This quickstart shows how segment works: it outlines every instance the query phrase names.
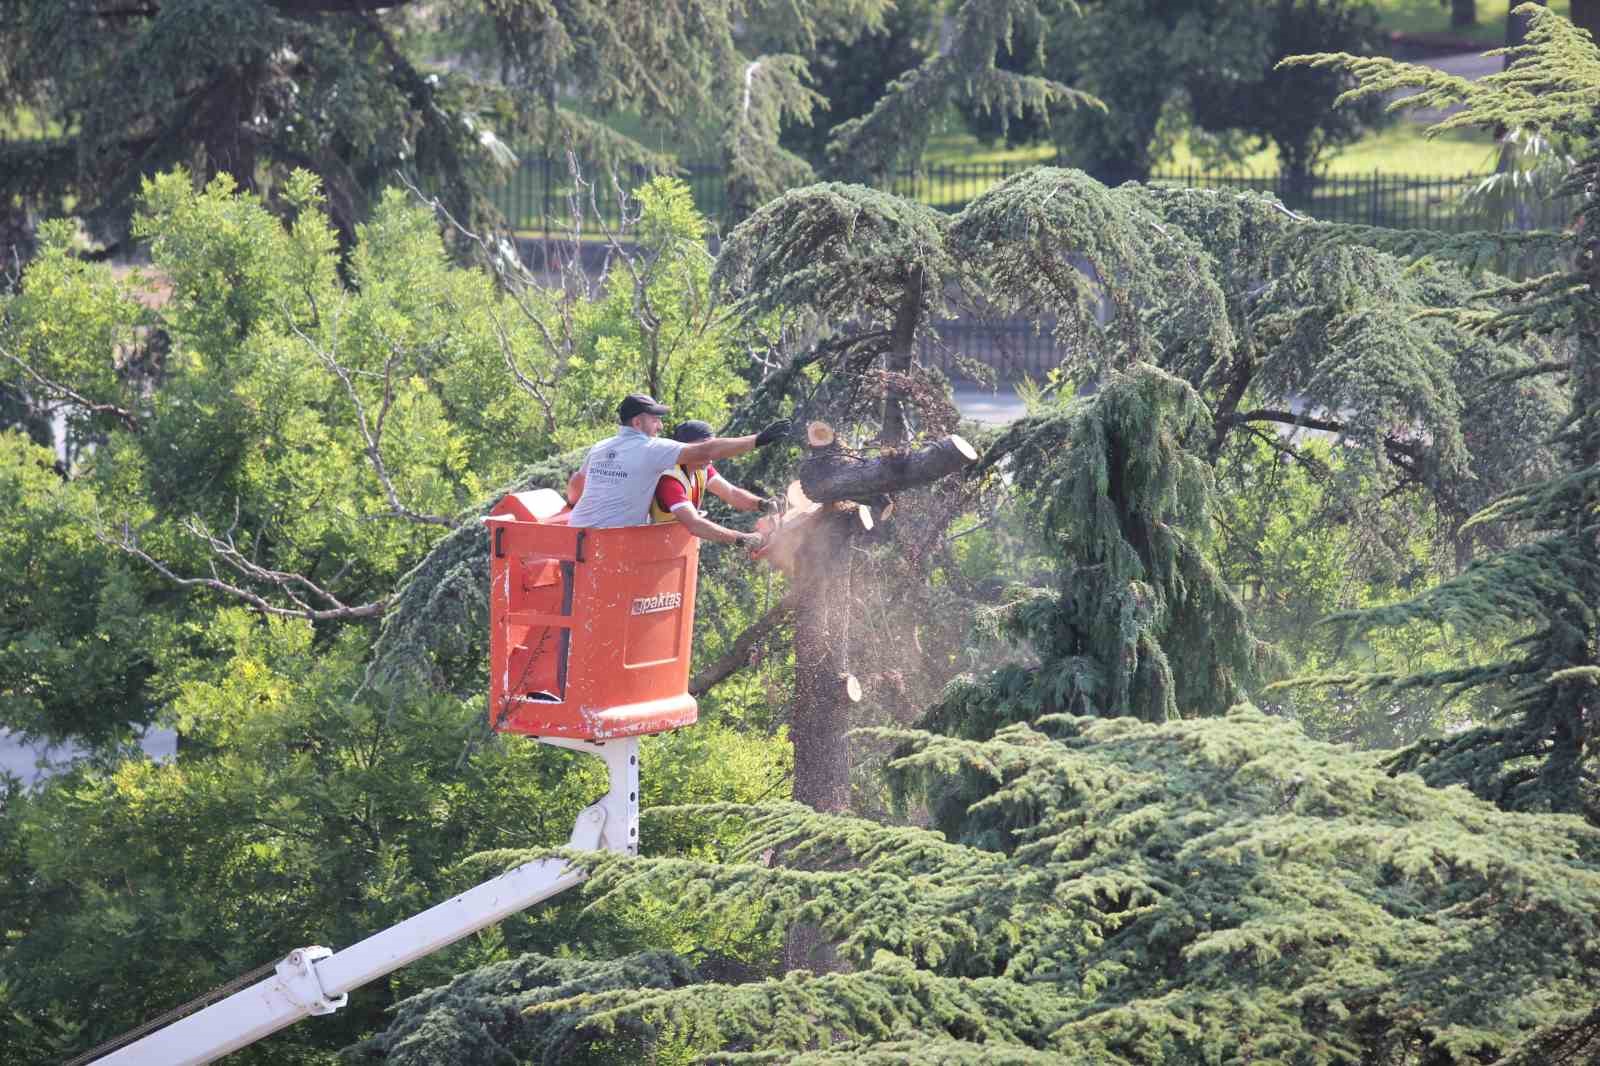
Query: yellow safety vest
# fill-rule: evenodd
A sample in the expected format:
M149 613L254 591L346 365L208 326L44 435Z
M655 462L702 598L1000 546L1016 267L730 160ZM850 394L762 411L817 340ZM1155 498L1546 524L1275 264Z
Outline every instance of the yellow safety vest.
M695 471L691 474L687 472L680 466L676 466L665 472L663 476L670 476L682 484L688 493L690 503L698 509L702 501L707 480L705 468ZM653 492L652 494L650 512L652 523L661 523L673 521L677 518L672 512L661 507Z

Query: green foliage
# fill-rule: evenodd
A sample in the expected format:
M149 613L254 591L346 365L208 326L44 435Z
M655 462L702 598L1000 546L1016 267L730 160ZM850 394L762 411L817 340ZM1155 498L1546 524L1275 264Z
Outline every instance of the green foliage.
M564 448L586 445L607 434L615 423L618 402L629 392L645 391L671 406L673 420L697 418L717 422L747 387L738 371L743 361L740 331L719 306L711 284L712 259L705 249L707 222L696 212L688 186L674 179L658 178L638 189L640 253L608 273L599 299L579 305L572 318L572 352L560 369L561 390L554 403L554 440Z
M90 18L54 3L21 2L10 5L5 30L8 62L0 79L0 106L11 112L26 106L51 134L45 143L6 146L33 164L18 173L7 165L8 192L75 196L77 213L95 219L109 239L120 240L142 180L179 164L194 167L203 180L229 173L239 185L265 192L281 188L295 167L316 171L330 192L333 222L347 238L371 208L378 190L399 169L440 187L460 218L482 214L481 192L507 154L488 129L510 127L515 120L505 95L459 72L427 73L406 47L407 14L248 0L188 0L119 11L115 17Z
M1016 34L1036 36L1046 20L1062 10L1075 10L1077 5L1053 0L961 0L952 14L947 46L892 82L867 114L838 125L828 149L833 172L841 178L858 181L881 175L900 163L919 160L933 125L956 100L1000 117L1001 123L1055 106L1106 110L1101 100L1057 80L1003 69L997 62Z
M64 417L71 452L112 426L119 412L131 412L141 389L160 366L143 328L148 322L129 289L117 283L109 270L83 262L76 254L74 227L59 219L41 226L38 251L13 292L0 297L0 385L19 400L25 414L6 425L35 420L47 424L57 415Z
M1441 313L1470 298L1477 287L1469 277L1443 264L1406 265L1362 245L1344 243L1267 196L1126 186L1110 191L1078 172L1042 168L1015 176L976 199L951 226L951 246L961 260L993 280L993 299L1003 310L1054 322L1053 331L1069 355L1053 385L1075 387L1134 359L1149 361L1194 385L1211 411L1214 436L1207 453L1215 462L1231 441L1254 436L1293 456L1299 451L1289 432L1310 428L1344 444L1343 489L1364 485L1363 521L1411 524L1409 513L1385 512L1384 501L1408 490L1426 491L1453 536L1476 507L1552 461L1549 448L1529 445L1566 406L1558 390L1525 381L1554 353L1542 341L1488 339ZM1318 479L1327 489L1341 488L1324 467ZM1509 391L1495 382L1521 382Z
M527 742L503 742L486 734L481 696L464 701L412 691L400 698L356 694L366 643L355 629L331 647L319 646L304 620L261 621L232 610L209 622L197 656L170 658L157 681L166 717L184 737L180 757L164 765L134 759L105 772L85 770L58 780L34 798L11 797L0 828L0 850L9 858L0 893L8 939L0 949L0 974L9 980L7 1006L38 1021L54 1011L79 1023L72 1043L80 1050L305 942L347 945L430 905L479 875L457 867L462 856L496 847L552 847L565 841L578 810L605 788L597 762ZM627 952L657 945L690 953L694 944L718 944L729 959L754 954L763 941L735 918L640 906L585 922L570 908L508 924L504 950ZM646 743L644 802L748 803L770 793L784 775L783 746L711 727ZM398 975L325 1025L294 1030L243 1061L328 1062L327 1048L372 1030L386 1004L474 963L482 944L466 944ZM651 827L644 843L653 853L715 855L721 849L717 824L680 821Z
M1438 311L1475 332L1508 337L1552 336L1549 356L1529 366L1492 368L1485 380L1505 392L1542 377L1562 386L1567 405L1562 418L1546 424L1546 441L1557 462L1552 469L1531 472L1471 518L1466 527L1495 530L1503 547L1455 577L1405 603L1343 614L1335 622L1353 632L1420 620L1516 638L1491 660L1405 674L1380 672L1340 680L1376 688L1486 691L1498 706L1491 720L1456 735L1420 744L1397 758L1397 766L1419 769L1436 783L1463 783L1508 808L1580 811L1600 819L1600 795L1594 786L1593 747L1600 721L1594 713L1594 688L1600 644L1600 526L1600 308L1596 304L1600 219L1592 209L1600 158L1594 154L1595 115L1587 101L1600 80L1600 51L1586 32L1544 9L1525 4L1517 10L1531 18L1527 42L1510 50L1506 71L1475 83L1392 62L1337 55L1297 57L1293 62L1349 71L1360 83L1346 95L1357 100L1404 84L1421 90L1393 106L1459 106L1429 132L1471 125L1514 127L1588 145L1561 187L1583 197L1576 227L1551 242L1569 264L1522 283L1497 285Z
M838 1061L978 1063L1068 1061L1155 1066L1249 1056L1289 1062L1482 1062L1582 1013L1596 969L1594 915L1600 900L1600 836L1576 818L1504 814L1458 790L1432 790L1412 775L1389 776L1369 757L1308 740L1291 724L1244 709L1221 719L1166 723L1058 718L1044 724L1055 737L1016 725L983 742L895 732L909 750L894 769L907 785L942 781L963 766L995 783L985 806L1017 827L1019 846L1009 855L963 847L924 829L894 827L787 806L725 810L748 820L749 834L729 865L596 857L588 891L600 911L641 897L680 899L706 911L759 909L772 923L818 922L856 965L852 972L737 982L691 979L681 967L653 959L643 987L608 988L607 970L591 966L556 999L548 976L524 991L505 989L502 970L462 978L501 986L499 1003L526 1008L520 1016L494 1015L496 1043L548 1061L675 1061L823 1063ZM441 995L403 1006L384 1040L423 1062L477 1030L475 996L450 1010ZM789 848L791 862L768 867L762 856ZM527 959L523 973L544 973L549 964Z
M826 109L813 112L810 123L790 123L783 128L779 143L803 157L815 167L825 163L827 144L839 124L866 115L894 80L926 60L933 52L938 40L941 6L933 0L897 0L892 11L885 13L881 29L865 29L853 40L820 41L810 64L817 91L826 102Z
M1338 641L1321 620L1336 612L1394 602L1452 572L1463 543L1448 534L1449 521L1421 497L1410 500L1390 522L1368 520L1369 489L1350 482L1341 449L1319 441L1300 442L1297 456L1287 455L1259 437L1245 437L1225 449L1218 466L1217 551L1219 569L1242 597L1252 628L1284 654L1287 674L1338 675L1351 670L1401 672L1483 660L1503 642L1428 624L1367 633L1361 640ZM1393 748L1451 729L1492 709L1491 700L1452 701L1435 692L1268 687L1263 704L1294 718L1315 737L1356 743L1365 748ZM1322 491L1329 480L1347 491Z
M1011 601L985 621L993 635L1021 643L1031 652L1026 661L954 688L929 718L947 731L986 737L1005 722L1034 721L1047 714L1128 715L1148 721L1220 713L1246 697L1267 656L1245 621L1243 606L1217 573L1207 553L1216 496L1213 475L1202 454L1211 429L1206 412L1193 388L1154 368L1137 365L1106 380L1095 395L1070 402L1061 412L1016 422L989 452L1036 506L1035 518L1057 564L1054 589L1013 591Z
M1292 178L1291 197L1309 194L1309 188L1300 188L1328 157L1384 123L1381 103L1375 99L1355 108L1334 108L1333 102L1346 86L1345 80L1333 72L1277 67L1278 59L1313 48L1334 49L1361 54L1378 53L1386 43L1379 33L1376 9L1368 0L1278 0L1264 13L1261 4L1250 13L1270 20L1262 69L1255 79L1240 79L1231 71L1207 65L1187 80L1187 91L1196 126L1222 136L1234 131L1261 146L1274 145L1281 168Z
M0 726L27 735L58 739L75 736L99 743L116 737L123 726L147 724L153 715L143 689L153 667L151 645L163 624L148 615L161 597L126 561L95 541L84 524L92 509L92 495L84 486L65 481L56 470L53 455L14 432L0 433Z
M46 249L5 304L0 341L15 358L8 377L39 409L64 415L71 475L89 501L77 511L100 539L184 579L216 559L226 564L210 586L268 608L330 619L374 613L391 585L466 508L512 477L529 449L537 456L553 447L545 412L520 395L506 369L511 358L537 376L552 374L555 359L534 322L482 272L452 266L431 214L396 191L383 197L343 262L316 181L301 172L284 189L297 216L287 225L223 176L201 191L177 171L149 182L135 230L149 240L153 266L124 280L70 256L64 227L50 227Z
M1201 452L1210 429L1204 406L1190 386L1152 367L1139 364L1106 380L1096 395L1072 401L1059 411L1021 420L993 444L984 462L997 465L1033 507L1033 520L1054 569L1049 586L1010 586L1002 604L979 614L979 628L990 643L1013 652L1009 662L954 679L920 724L949 735L985 739L1012 722L1036 722L1053 714L1128 716L1148 721L1219 714L1242 699L1273 665L1274 656L1252 630L1243 605L1212 564L1209 547L1216 496L1213 475ZM954 839L1003 847L1010 827L987 822L980 798L993 787L982 775L968 772L927 787L934 823Z
M532 142L553 156L570 151L600 169L638 166L669 173L675 163L658 145L707 125L717 131L730 172L729 203L752 207L790 181L810 180L808 165L778 144L781 121L807 123L817 96L808 62L821 48L882 30L893 5L883 0L807 0L803 3L747 3L743 0L630 0L600 4L548 4L538 0L501 0L439 5L406 0L382 6L273 0L194 0L128 9L106 18L80 18L51 2L13 2L3 33L10 61L0 73L0 108L14 116L24 110L48 138L3 145L6 194L90 216L107 238L118 241L141 180L180 164L194 168L202 182L226 173L240 186L275 198L298 167L317 173L328 193L330 218L346 242L397 172L437 194L454 217L480 232L496 222L485 193L517 162L507 143ZM644 122L638 138L618 134L606 121L623 114Z
M1327 151L1352 142L1380 119L1378 104L1339 113L1329 106L1345 85L1337 75L1310 76L1272 69L1280 58L1308 47L1336 47L1359 53L1375 52L1380 44L1371 6L1364 2L1311 3L1220 0L1103 0L1085 5L1080 17L1057 18L1014 53L1009 66L1070 84L1113 104L1104 117L1066 111L1022 129L1011 141L1053 139L1059 156L1113 186L1127 180L1145 181L1187 133L1193 145L1227 157L1248 154L1245 142L1274 144L1284 169L1304 180ZM993 136L994 126L975 115L977 130Z
M777 312L802 316L802 323L845 323L864 315L861 332L890 327L905 296L907 280L914 267L923 272L925 300L932 309L941 306L943 287L955 279L960 268L945 248L948 217L924 205L859 185L824 183L788 192L762 209L730 234L716 262L716 280L746 315L757 316Z

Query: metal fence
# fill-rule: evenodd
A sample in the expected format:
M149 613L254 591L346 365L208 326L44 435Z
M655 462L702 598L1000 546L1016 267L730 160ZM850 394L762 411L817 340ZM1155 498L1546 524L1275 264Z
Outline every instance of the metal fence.
M955 381L969 381L988 376L979 368L986 367L999 382L1016 381L1025 378L1040 380L1061 362L1062 354L1051 330L1053 322L1012 319L943 320L933 323L930 331L921 335L917 357L920 365L937 368Z
M1216 174L1192 170L1157 173L1151 183L1181 187L1256 191L1270 193L1290 207L1322 221L1369 225L1400 229L1421 229L1453 232L1502 228L1507 224L1483 204L1467 197L1488 175L1448 177L1385 174L1315 175L1298 188L1288 175ZM1519 228L1562 228L1570 223L1578 204L1572 198L1532 200L1518 208Z
M629 194L656 175L650 169L632 164L615 168L579 163L577 176L567 161L546 156L524 156L502 185L488 193L509 227L517 232L543 236L557 236L571 232L575 219L582 236L599 236L606 227L615 230L621 223L622 209L617 188ZM726 170L718 164L682 164L673 175L688 184L701 215L720 223L726 213Z
M1162 185L1269 192L1293 208L1321 220L1390 227L1454 231L1500 227L1502 222L1467 203L1464 195L1482 181L1485 175L1446 177L1385 174L1317 175L1298 185L1286 174L1212 173L1192 170L1155 172L1150 182ZM529 155L491 195L512 229L529 234L550 235L571 231L575 182L566 161ZM981 162L907 168L890 173L880 184L885 190L953 213L1027 165ZM579 225L583 235L598 235L602 226L617 227L621 219L616 187L630 191L653 176L645 167L626 167L614 172L602 167L581 166L580 172L593 188L584 192ZM728 217L724 168L718 164L694 163L681 166L676 175L688 184L700 212L724 229L738 220ZM1522 207L1518 221L1522 227L1560 228L1570 223L1575 203L1545 199Z
M1286 175L1220 174L1191 170L1156 173L1151 183L1184 187L1270 192L1287 205L1321 220L1398 228L1452 231L1495 228L1500 222L1462 201L1465 194L1481 182L1484 176L1320 175L1295 188ZM1062 358L1048 324L1015 319L966 319L936 322L920 344L919 360L957 380L974 378L974 364L987 365L1001 381L1043 377ZM531 237L569 233L572 228L574 179L566 162L536 159L524 162L498 192L497 203L515 230ZM888 192L956 212L996 184L1027 167L1008 163L966 163L908 169L889 175L882 185ZM653 176L643 168L629 168L617 173L580 168L584 183L591 183L577 218L581 234L590 237L621 222L617 188L630 191ZM714 164L690 164L676 174L689 185L698 209L724 231L736 220L726 216L725 169ZM1518 223L1521 228L1562 228L1571 221L1573 202L1549 200L1522 206Z

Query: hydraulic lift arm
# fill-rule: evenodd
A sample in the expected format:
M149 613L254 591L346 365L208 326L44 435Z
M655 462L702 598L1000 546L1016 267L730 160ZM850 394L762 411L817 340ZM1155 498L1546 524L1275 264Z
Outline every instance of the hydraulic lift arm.
M94 1061L95 1066L200 1066L263 1038L310 1015L330 1014L346 1004L348 992L524 909L580 884L586 875L556 858L526 863L338 952L316 945L295 950L279 962L273 975ZM540 737L542 742L596 755L608 765L609 790L604 798L580 812L568 846L574 849L637 853L639 808L638 736L599 742Z

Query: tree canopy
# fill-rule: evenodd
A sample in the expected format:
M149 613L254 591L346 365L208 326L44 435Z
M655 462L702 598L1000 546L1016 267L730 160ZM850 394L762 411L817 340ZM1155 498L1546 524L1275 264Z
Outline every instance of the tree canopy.
M1457 302L1453 318L1481 336L1549 338L1550 358L1490 373L1484 385L1502 396L1531 379L1546 378L1561 387L1566 409L1539 434L1558 460L1552 469L1508 487L1474 515L1468 525L1502 530L1503 547L1460 574L1406 602L1341 616L1340 625L1360 629L1424 619L1474 632L1512 632L1504 654L1483 663L1407 674L1378 673L1350 679L1367 686L1436 689L1453 692L1487 688L1498 703L1493 718L1453 737L1425 741L1399 760L1437 783L1461 783L1509 808L1572 811L1600 818L1600 796L1590 758L1600 719L1596 701L1600 683L1600 506L1600 311L1596 304L1600 219L1594 214L1594 180L1600 169L1594 111L1575 102L1600 82L1600 52L1588 34L1543 9L1524 4L1517 10L1531 19L1526 43L1510 50L1506 71L1474 83L1388 62L1335 55L1305 57L1301 62L1348 69L1362 82L1349 96L1368 96L1403 83L1422 88L1406 106L1461 105L1431 131L1475 125L1518 126L1588 146L1564 182L1563 191L1582 196L1574 225L1563 233L1537 236L1549 249L1549 271L1519 283L1487 286ZM1412 244L1412 255L1457 253L1473 241L1423 241Z
M768 492L793 480L820 505L813 561L789 579L707 546L694 641L700 724L644 744L644 855L566 854L591 875L583 894L521 916L354 995L347 1011L243 1054L256 1062L950 1062L1525 1064L1594 1053L1600 854L1593 804L1597 448L1590 218L1559 234L1440 236L1318 224L1265 195L1102 184L1080 170L1043 167L1010 178L951 216L854 183L814 183L759 203L711 257L686 188L664 177L635 190L603 277L538 275L426 190L384 191L346 235L322 182L288 170L272 194L177 169L145 180L129 224L151 261L135 271L99 262L74 227L56 220L0 305L0 382L15 420L0 446L0 712L7 727L93 746L78 767L31 790L0 782L0 1064L64 1058L306 942L345 944L561 842L600 778L573 755L496 736L483 715L486 539L477 518L506 490L560 487L623 393L645 387L730 432L782 415L826 424L725 474ZM1067 353L1007 430L962 426L945 379L921 358L948 314L1026 316ZM1499 81L1426 81L1425 103L1466 102L1452 122L1524 119L1584 146L1594 132L1573 107L1600 55L1555 16L1535 15L1535 34ZM953 17L972 31L911 71L843 137L890 130L860 162L877 167L926 131L917 103L948 102L1043 5L965 5ZM1390 89L1418 74L1345 55L1311 60ZM151 721L181 734L173 759L133 757L128 738ZM956 429L977 443L926 477L851 478L953 454ZM1313 730L1424 741L1397 752L1326 743ZM976 75L997 102L1050 85ZM1508 249L1548 268L1518 280L1496 275ZM689 24L636 35L667 47ZM748 8L781 30L787 7ZM1406 728L1345 728L1362 715Z
M1412 775L1392 777L1370 756L1308 741L1294 725L1244 708L1220 720L1158 723L1054 717L976 741L911 732L893 734L909 750L890 768L908 790L966 767L995 783L983 806L1017 828L1014 850L978 850L919 827L894 827L792 807L714 809L745 821L748 832L726 863L592 858L591 910L649 898L687 900L706 914L757 912L765 922L819 921L856 965L852 972L729 983L672 956L644 956L582 968L534 958L468 975L402 1004L389 1030L358 1048L356 1061L619 1061L652 1053L725 1062L1018 1063L1076 1061L1150 1066L1249 1057L1296 1061L1479 1063L1586 1011L1594 969L1593 926L1600 885L1596 829L1573 817L1509 815L1458 790L1434 790ZM767 866L762 856L787 847L792 863ZM668 820L691 810L655 811Z

